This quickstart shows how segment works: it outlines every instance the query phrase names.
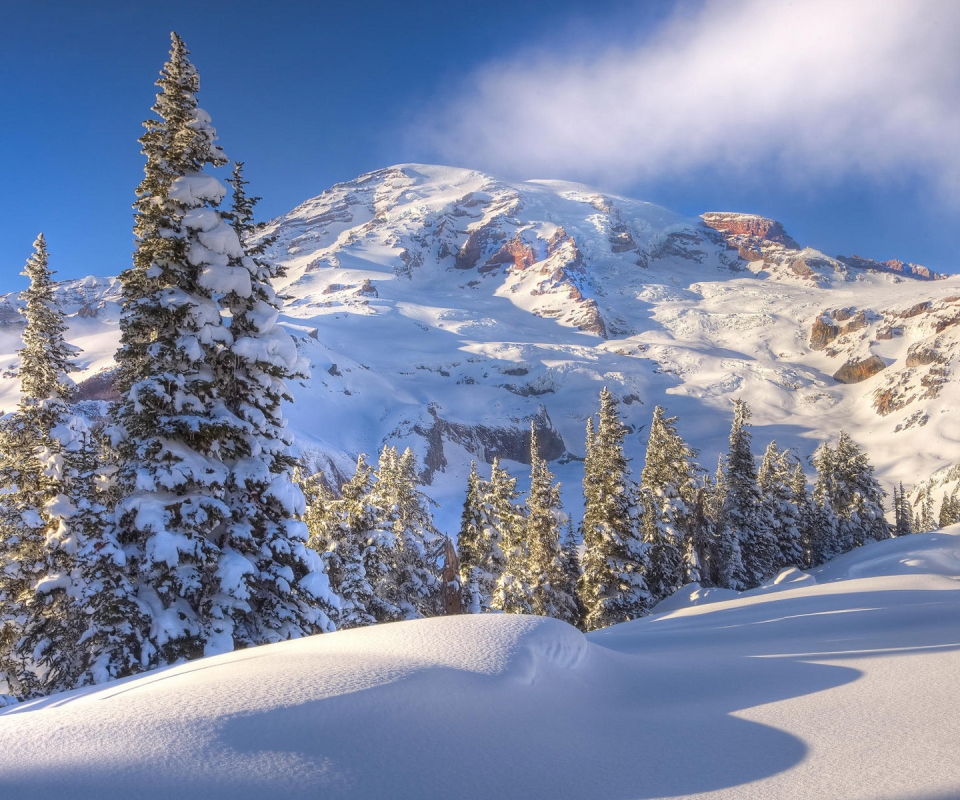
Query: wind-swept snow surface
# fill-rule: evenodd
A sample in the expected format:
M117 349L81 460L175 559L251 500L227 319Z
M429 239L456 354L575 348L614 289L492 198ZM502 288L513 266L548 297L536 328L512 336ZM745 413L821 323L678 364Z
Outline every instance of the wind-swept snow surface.
M0 713L0 796L41 798L316 798L570 798L592 800L674 796L721 798L944 798L960 796L960 621L960 527L868 545L806 576L795 572L738 598L682 608L584 636L558 620L496 614L432 619L353 630L213 657L90 690L58 695Z

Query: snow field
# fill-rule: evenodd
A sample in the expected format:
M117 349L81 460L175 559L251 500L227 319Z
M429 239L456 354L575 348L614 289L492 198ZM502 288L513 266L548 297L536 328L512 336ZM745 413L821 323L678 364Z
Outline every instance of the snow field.
M809 575L788 570L766 587L715 602L673 609L585 636L557 620L504 614L440 618L362 628L212 657L95 688L57 695L0 712L0 796L38 798L257 798L269 793L291 798L555 797L582 800L671 797L726 798L942 798L960 796L960 695L955 691L960 670L960 525L946 531L875 543L845 555Z

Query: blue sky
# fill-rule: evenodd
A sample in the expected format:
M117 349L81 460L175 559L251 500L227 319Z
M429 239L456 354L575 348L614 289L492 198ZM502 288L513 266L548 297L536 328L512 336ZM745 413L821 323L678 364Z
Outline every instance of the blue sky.
M428 2L169 2L165 3L9 1L0 3L0 160L0 291L22 288L19 274L37 232L44 230L59 277L117 273L128 265L132 245L130 204L144 164L137 141L156 92L153 83L169 49L169 30L181 33L201 74L200 104L211 114L227 156L243 161L264 218L285 212L333 183L394 162L427 161L481 168L509 178L564 178L584 181L693 215L709 210L747 211L779 218L794 237L827 252L909 260L943 271L960 273L960 158L957 154L960 69L955 51L960 13L944 0L874 3L857 0L727 0L723 2Z

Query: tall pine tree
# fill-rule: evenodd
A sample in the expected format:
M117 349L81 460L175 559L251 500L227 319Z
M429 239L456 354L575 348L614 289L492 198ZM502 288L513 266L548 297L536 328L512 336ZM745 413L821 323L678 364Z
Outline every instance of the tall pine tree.
M605 387L600 394L600 410L596 429L591 418L588 422L584 476L584 515L582 523L583 557L579 593L585 609L584 626L586 630L593 630L640 617L649 612L654 600L644 580L646 569L646 551L639 532L633 490L622 445L626 432L618 412L616 399Z
M381 608L378 618L382 621L419 618L441 614L442 597L439 561L443 546L443 538L434 525L430 507L432 502L419 490L420 480L413 451L409 447L400 455L395 447L384 447L379 463L373 503L379 516L377 531L370 545L379 550L379 574L373 585ZM367 566L373 580L372 555Z
M73 392L71 352L63 337L66 329L63 313L57 302L45 239L40 233L23 273L31 282L20 295L26 324L22 339L19 373L22 394L17 411L4 419L0 428L0 477L6 490L0 496L0 672L6 679L9 693L27 697L69 687L78 675L78 640L84 624L77 600L76 554L80 543L72 521L77 480L67 461L65 440L75 440L67 404Z
M802 567L804 562L801 544L801 509L795 504L795 470L791 468L791 459L789 451L780 449L775 441L771 441L765 451L758 474L758 484L760 489L762 506L769 512L772 528L772 532L777 544L776 569L793 566Z
M221 589L216 598L219 611L218 633L223 639L222 649L284 640L319 631L332 631L336 605L320 557L305 545L310 534L304 524L294 519L304 513L304 496L293 480L295 461L289 449L293 443L280 407L283 401L292 401L287 384L308 374L291 336L276 323L282 305L271 282L283 272L263 258L263 243L254 244L251 238L258 229L252 214L259 198L247 196L241 162L236 164L232 175L233 201L231 212L223 215L229 222L242 248L229 255L228 266L241 278L224 284L221 303L229 311L232 345L220 351L219 393L239 430L223 496L232 513L219 546Z
M499 542L499 547L503 557L503 566L496 583L491 604L494 609L512 613L533 613L527 568L529 557L526 522L522 509L515 503L520 494L516 487L516 478L511 477L505 468L500 466L499 459L495 459L491 469L491 478L487 485L488 495L485 503L488 515L488 524Z
M695 498L694 453L677 432L677 417L666 417L664 408L658 405L654 410L640 485L643 497L643 538L648 547L649 572L646 581L649 589L657 601L670 595L688 580L698 580L700 570L699 555L693 544L693 521L692 508Z
M874 476L874 470L865 453L845 431L841 431L833 455L833 485L831 495L834 512L840 521L840 540L845 551L869 542L889 538L890 532L884 515L883 500L885 493Z
M776 541L770 528L771 520L762 507L756 467L750 445L752 436L749 430L750 409L742 399L735 401L734 419L730 435L730 443L725 466L726 493L723 511L724 523L739 545L742 571L731 570L728 587L739 590L753 588L775 572L778 553Z
M475 461L471 463L457 543L459 557L460 579L463 609L468 613L479 613L490 610L496 583L503 569L503 559L498 538L491 537L492 530L486 523L484 500L489 491L487 484L479 475Z
M122 396L114 411L117 424L113 436L119 455L117 523L116 539L124 554L128 583L134 588L137 613L134 641L126 640L122 648L133 648L140 669L233 648L236 633L247 628L252 578L265 578L237 549L231 510L224 497L236 462L250 454L249 425L230 409L218 371L235 339L221 314L219 299L229 293L251 296L250 270L236 263L245 256L236 233L216 211L226 189L203 168L225 164L208 114L197 106L198 76L182 40L174 32L169 59L161 71L154 119L146 121L140 142L147 161L135 204L136 249L133 266L122 274L121 346L117 354L117 387ZM129 654L120 650L111 659L118 665L130 663ZM111 596L97 602L116 602Z
M555 484L546 461L540 457L537 442L536 427L532 422L530 431L531 485L526 504L526 534L528 559L525 570L529 587L531 611L535 614L560 619L575 625L578 618L575 589L561 543L561 523L563 516L559 484Z

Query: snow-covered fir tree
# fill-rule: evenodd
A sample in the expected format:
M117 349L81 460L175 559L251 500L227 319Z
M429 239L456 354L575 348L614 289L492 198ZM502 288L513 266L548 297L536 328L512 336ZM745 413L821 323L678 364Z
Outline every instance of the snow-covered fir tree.
M420 618L440 614L442 607L442 589L439 562L443 546L443 537L435 527L430 509L432 502L419 488L421 484L414 453L409 447L400 455L395 447L384 447L379 463L373 503L379 517L371 548L378 548L380 552L378 576L370 575L379 604L379 610L375 611L380 621ZM372 564L373 554L372 550L367 565Z
M479 613L490 610L493 593L502 568L502 556L498 543L486 535L490 532L485 523L484 499L488 492L486 484L477 471L476 462L471 462L457 543L459 563L462 604L466 613Z
M802 569L813 567L813 555L817 540L815 511L810 493L807 486L807 479L801 463L798 459L794 464L790 477L790 504L796 511L797 516L796 520L799 537L798 546L800 554L798 565Z
M791 462L790 451L780 449L775 441L771 441L765 450L758 473L758 484L760 489L762 505L769 513L778 553L775 568L780 569L791 566L802 567L804 562L801 541L801 509L794 503L796 472Z
M894 517L895 519L893 532L895 536L904 536L913 533L913 525L912 514L908 498L901 481L898 487L894 487Z
M126 553L117 540L117 528L109 523L112 509L116 506L119 488L115 479L115 454L102 432L94 429L84 440L77 454L77 468L80 486L74 523L83 544L77 556L81 573L81 602L88 616L88 624L82 640L84 651L84 671L78 681L79 685L102 683L140 669L139 655L144 619L128 569Z
M695 494L694 453L677 432L677 417L666 417L664 407L657 406L654 410L640 485L643 497L640 504L643 509L643 539L647 546L648 569L646 583L656 601L667 597L687 581L689 575L699 575L699 555L693 545L692 508Z
M960 497L958 497L958 490L960 490L960 484L957 484L950 494L944 492L938 517L938 524L940 528L955 524L960 521Z
M531 612L537 615L553 617L575 625L578 617L575 583L571 583L571 572L561 544L561 527L564 517L560 495L560 485L555 483L546 461L539 456L535 424L531 424L530 438L531 474L531 486L526 502L526 524L527 562L524 569L529 587ZM508 571L513 566L508 562Z
M71 349L64 340L65 318L57 302L45 239L40 233L23 273L31 282L20 296L25 322L18 375L22 394L17 410L0 423L0 568L0 673L6 680L8 693L26 697L70 687L79 669L78 640L84 626L75 585L79 580L75 561L80 542L71 523L77 482L64 454L76 434L67 403L73 392Z
M250 424L231 409L224 391L222 367L236 340L221 313L220 299L231 293L244 298L252 297L251 275L237 234L216 209L227 190L203 168L225 164L209 116L196 104L199 78L181 38L173 33L170 57L161 72L154 119L146 121L140 142L147 161L134 208L136 247L133 266L122 274L121 346L117 354L117 387L122 397L116 406L113 439L119 455L117 523L116 538L124 553L129 584L133 586L140 613L138 641L126 644L135 648L140 669L225 650L253 636L286 636L285 622L271 631L249 619L254 579L265 602L280 576L271 576L240 553L232 511L226 501L227 486L249 477L233 468L252 451ZM279 489L275 501L291 514L298 506L293 492ZM256 486L266 480L270 467L256 468L248 475ZM115 663L130 663L125 653L116 653ZM286 576L291 587L301 577L292 572ZM305 592L317 588L307 580Z
M840 521L834 511L832 496L834 489L835 451L824 442L814 455L813 462L816 469L816 477L812 497L812 513L811 536L809 542L810 562L811 566L817 566L845 551L840 530Z
M320 557L305 544L310 534L305 524L295 519L305 511L303 493L293 480L294 459L290 451L292 440L282 413L282 401L293 401L287 386L291 380L305 378L309 372L291 336L276 323L282 305L271 283L282 271L262 257L263 245L250 242L257 229L252 213L259 198L247 196L241 163L236 163L232 177L233 203L227 218L241 247L229 253L227 280L213 292L230 315L231 345L220 350L219 393L225 400L226 409L240 425L223 497L232 514L219 543L218 570L222 590L212 600L215 634L221 638L220 646L208 641L207 652L278 641L333 629L332 617L336 606Z
M577 540L572 517L568 516L562 546L562 553L567 585L570 593L573 598L577 614L572 622L577 628L582 628L585 613L585 609L579 593L578 588L582 574L579 544Z
M516 503L520 493L516 488L516 478L511 477L505 468L501 468L498 458L493 461L490 480L487 484L488 495L485 501L488 515L488 525L497 532L496 536L503 559L503 566L495 585L491 605L494 609L511 613L532 613L532 602L528 571L529 556L526 523L522 510Z
M852 547L858 547L868 542L882 540L890 537L890 531L884 515L883 500L885 493L874 476L874 470L865 453L845 431L841 431L833 455L833 482L831 496L834 512L840 521L840 538L844 552Z
M928 532L936 529L937 525L934 515L934 502L929 487L923 487L918 493L916 500L914 502L914 507L912 523L912 531L920 533Z
M371 539L377 524L377 512L371 501L374 473L362 454L358 458L354 476L342 486L340 497L333 499L322 489L317 487L318 481L309 482L314 488L306 494L314 501L307 508L305 520L311 530L310 545L320 551L332 591L340 601L335 621L338 628L360 627L378 622L373 612L377 605L374 589L367 570ZM318 498L323 498L324 507L317 509Z
M726 490L723 511L724 523L739 544L742 570L730 569L727 587L739 590L753 588L775 572L777 557L777 544L771 529L771 519L762 507L756 467L750 445L752 436L749 430L750 409L742 399L735 400L734 419L730 435L730 444L725 463L725 476Z
M626 430L619 416L616 399L605 387L600 394L600 411L596 428L591 417L588 421L583 483L585 504L582 525L583 557L579 593L585 609L584 626L587 631L643 616L652 606L654 600L643 578L646 571L646 550L640 538L634 503L634 494L622 445Z
M306 525L308 533L308 546L323 558L334 545L331 535L332 519L331 508L334 497L326 485L323 473L319 472L308 475L302 463L294 469L293 479L300 489L304 497L304 510L299 519Z
M686 557L687 568L686 582L695 582L707 587L717 585L717 568L719 559L717 533L715 521L711 512L713 485L709 475L705 474L700 477L699 484L695 489L693 502L690 513L690 535L687 547L693 552Z
M706 507L713 527L715 560L711 569L704 572L704 578L710 573L710 585L726 588L742 588L744 571L743 562L737 531L727 524L726 515L728 483L724 463L724 456L720 454L712 485L708 487Z

